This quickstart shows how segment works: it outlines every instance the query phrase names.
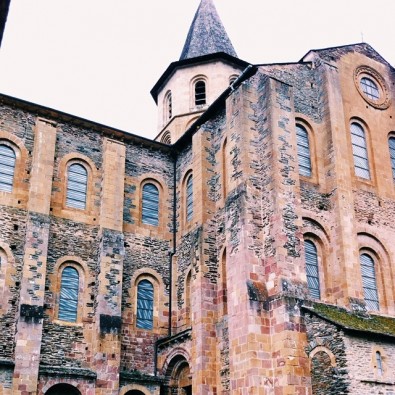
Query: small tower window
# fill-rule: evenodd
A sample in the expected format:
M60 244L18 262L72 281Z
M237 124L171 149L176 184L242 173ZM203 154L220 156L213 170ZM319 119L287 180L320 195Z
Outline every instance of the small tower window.
M61 285L59 305L58 318L60 320L70 322L76 322L77 320L78 301L79 285L79 274L77 270L70 266L66 266L62 272L61 281Z
M305 248L305 259L307 278L307 282L310 296L315 299L320 299L320 291L319 270L317 249L314 243L309 240L305 240L304 244Z
M206 84L204 81L200 80L195 83L195 104L196 106L201 105L205 105L206 103Z
M351 123L351 137L353 152L355 174L360 177L366 179L370 179L370 175L367 149L364 129L360 125L356 123Z
M310 177L312 172L311 163L311 158L309 141L308 134L305 128L297 123L296 127L297 143L297 149L299 169L299 174L303 176Z
M173 115L172 106L172 95L171 91L169 91L166 96L165 103L165 113L167 117L166 121L171 119Z
M67 193L66 204L67 207L75 208L85 210L86 206L87 188L87 184L88 176L87 171L83 165L74 163L68 167Z
M362 280L362 284L364 292L364 297L366 305L369 310L379 311L379 301L377 289L376 277L375 270L375 266L373 258L367 254L360 254L360 261Z
M142 196L142 222L149 225L158 226L159 220L159 190L154 184L150 183L146 183L143 187Z
M12 192L13 186L16 157L15 153L13 149L4 144L0 144L0 191L8 192Z
M192 174L190 174L187 180L186 187L186 216L187 222L191 221L193 217L193 179Z
M137 319L136 324L137 328L144 329L149 329L149 330L153 328L153 310L154 292L154 288L151 282L147 280L143 280L138 283L137 298Z

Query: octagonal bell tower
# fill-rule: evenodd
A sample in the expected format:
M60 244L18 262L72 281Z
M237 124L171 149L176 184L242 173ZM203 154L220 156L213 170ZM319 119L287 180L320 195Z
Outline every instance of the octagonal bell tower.
M248 64L248 63L239 59L220 19L212 0L201 0L190 28L179 61L171 63L150 92L158 106L158 133L156 140L169 144L173 144L237 77Z

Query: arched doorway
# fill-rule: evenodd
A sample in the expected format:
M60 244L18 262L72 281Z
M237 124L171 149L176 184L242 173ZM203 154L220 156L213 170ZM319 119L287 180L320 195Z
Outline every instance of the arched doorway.
M189 365L185 357L181 356L177 356L173 358L168 366L166 374L166 384L162 390L160 394L167 395L192 395L192 381L190 369Z
M81 393L78 389L73 386L69 384L57 384L53 386L44 394L47 395L81 395Z
M145 395L144 393L138 390L130 390L132 391L128 391L125 395Z

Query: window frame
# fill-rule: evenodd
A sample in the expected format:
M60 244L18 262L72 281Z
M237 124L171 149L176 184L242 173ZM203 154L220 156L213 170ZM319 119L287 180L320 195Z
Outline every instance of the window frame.
M306 275L307 285L310 297L316 300L322 300L322 281L321 283L322 271L320 265L319 253L319 249L316 242L310 238L304 238L304 260ZM312 261L307 259L308 250L306 245L310 245L314 247L315 255L315 263L307 263ZM315 277L309 274L308 266L314 266L317 273ZM314 288L310 285L311 281L308 281L312 278L316 279L319 288ZM313 293L314 289L318 293L314 295Z
M372 175L373 177L371 158L371 153L369 149L370 145L368 139L368 128L363 124L354 119L352 119L350 123L349 131L350 133L351 149L353 161L354 174L357 178L366 182L372 182ZM366 161L367 169L356 164L356 158L358 158ZM353 125L362 132L363 136L353 133ZM366 153L366 158L356 153L357 150L364 150ZM357 169L361 169L361 171L366 171L368 174L368 178L358 173ZM363 139L364 145L357 144L358 139Z
M185 211L184 209L185 217L185 223L189 224L192 223L194 215L194 207L193 178L193 172L191 171L186 174L185 179L184 186L185 200L184 198L185 206Z
M160 211L161 207L160 201L161 203L161 192L156 182L154 182L151 180L146 180L141 186L141 223L145 225L153 226L154 227L158 227L160 223L160 219L161 213ZM152 221L152 222L145 220L144 221L145 202L147 205L147 199L144 199L144 189L149 186L149 185L154 187L155 188L157 192L156 211L156 221ZM151 209L150 208L148 203L148 208L146 205L146 210L147 210ZM156 223L151 223L154 222Z
M392 177L394 185L395 183L395 136L392 132L388 137L388 144L390 160L391 167L392 171ZM393 143L393 147L391 147L391 140Z
M7 141L5 140L0 140L0 149L1 151L1 146L5 146L8 151L13 153L13 162L12 166L5 165L9 168L12 168L12 173L10 177L9 178L11 179L11 183L5 183L1 182L0 184L0 192L10 193L11 195L14 191L15 187L15 176L18 158L17 151L14 146ZM10 186L9 189L1 189L1 186L4 184ZM11 157L12 156L4 155L7 157Z
M71 262L67 262L59 268L59 283L58 302L58 306L56 314L56 319L61 322L68 324L77 324L79 320L80 312L79 313L81 301L81 274L76 265ZM75 303L75 319L74 321L61 318L60 315L61 310L62 294L63 286L62 288L64 271L70 268L78 274L77 297Z
M165 95L164 98L164 124L165 124L170 121L173 117L173 100L172 91L170 90L168 90Z
M366 307L369 311L373 311L380 312L381 308L380 297L380 293L377 282L377 279L380 278L377 268L377 260L374 255L369 251L363 250L359 250L359 259L361 278L361 283ZM369 277L363 274L363 270L362 266L368 266L362 263L362 256L366 256L371 260L374 276L374 277ZM366 294L365 288L369 289L371 292L373 289L376 295L376 299L367 299ZM375 288L370 288L364 286L364 280L365 276L368 280L372 281L372 278L374 279L374 284ZM369 302L377 302L376 308L369 308ZM364 270L367 272L367 269Z
M65 193L64 208L71 210L77 210L83 212L89 210L89 202L90 182L91 178L90 171L90 166L84 162L80 160L72 159L67 162L65 168ZM85 190L84 192L85 196L84 208L73 206L68 205L68 201L70 176L70 168L74 166L78 166L84 169L86 173L86 177Z
M154 320L155 298L155 286L153 282L149 279L144 277L140 279L136 282L136 329L151 331L154 329L154 324L155 324ZM152 299L142 299L145 301L151 301L151 309L139 308L140 303L141 299L139 299L140 287L141 283L146 283L150 284L152 291ZM146 326L139 326L139 312L143 311L150 311L150 318L149 316L150 325ZM148 321L145 318L144 321Z
M312 150L309 132L305 125L297 121L295 125L296 132L297 152L298 163L299 173L300 176L312 179L313 175ZM301 133L304 133L305 140L307 141L307 146L300 145L301 137L302 139ZM303 165L303 159L308 160L308 167ZM302 148L307 149L308 155L304 152L302 152ZM302 169L308 169L308 172L304 173Z
M203 79L196 79L194 83L194 103L195 107L202 107L206 105L207 105L207 84L205 80Z

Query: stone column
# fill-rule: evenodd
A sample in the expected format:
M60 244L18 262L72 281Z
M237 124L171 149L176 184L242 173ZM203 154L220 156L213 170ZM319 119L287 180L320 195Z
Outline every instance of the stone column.
M50 219L49 217L56 137L56 128L54 124L43 119L38 119L35 126L33 158L29 192L24 262L21 283L19 310L19 319L17 325L15 355L15 366L13 380L13 395L36 394L37 386L41 344L47 256Z
M100 232L99 261L98 290L96 316L96 343L95 366L97 374L97 381L96 394L105 395L113 395L118 394L119 386L119 377L121 346L120 334L121 330L121 314L122 280L124 252L124 239L122 230L123 222L123 208L125 165L125 158L126 152L124 144L110 139L104 139L102 190L100 220Z

